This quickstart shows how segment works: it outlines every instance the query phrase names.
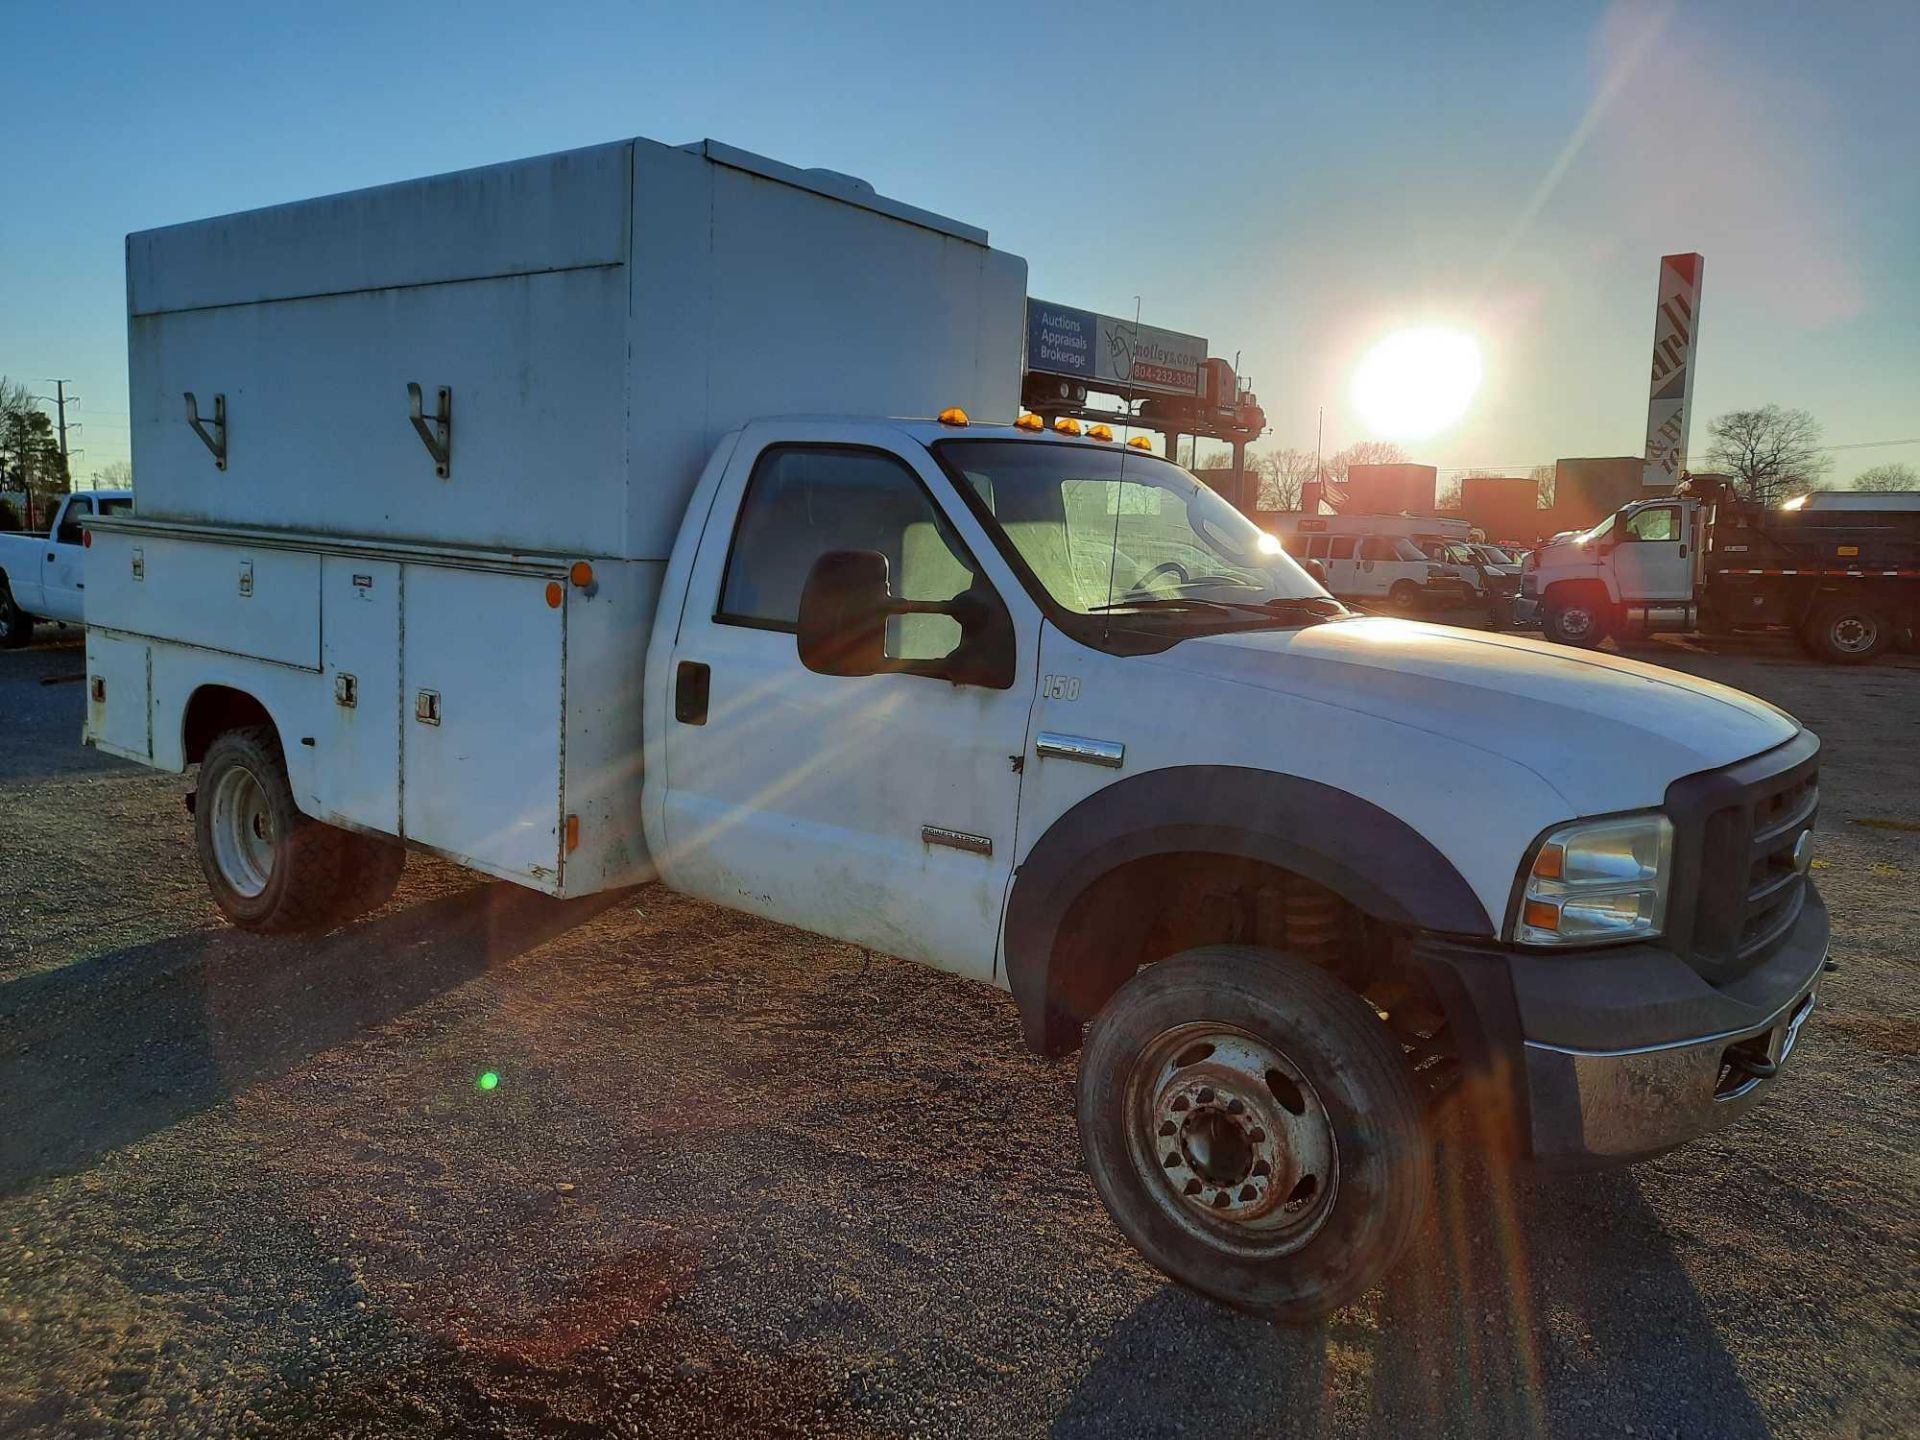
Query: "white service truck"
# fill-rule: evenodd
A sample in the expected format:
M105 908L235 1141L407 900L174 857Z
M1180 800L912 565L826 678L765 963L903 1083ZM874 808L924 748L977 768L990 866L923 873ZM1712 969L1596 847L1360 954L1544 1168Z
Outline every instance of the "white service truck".
M0 532L0 649L21 648L31 643L37 622L46 621L78 625L83 621L85 578L85 523L94 517L131 512L132 495L123 489L71 493L62 499L45 534L34 532Z
M1079 1119L1086 1166L1119 1227L1164 1271L1223 1301L1289 1320L1317 1316L1365 1291L1409 1244L1431 1177L1428 1107L1448 1095L1542 1164L1601 1164L1658 1152L1738 1117L1770 1090L1812 1005L1827 948L1827 913L1807 876L1819 743L1774 706L1670 671L1532 642L1349 614L1245 518L1186 472L1122 440L1064 436L1019 413L1025 266L971 227L884 198L841 174L798 170L721 146L628 142L130 236L127 263L138 514L95 521L88 613L88 741L168 772L199 766L192 825L209 887L234 923L267 931L338 925L390 894L406 846L561 897L646 881L1006 988L1036 1051L1079 1055ZM1036 1148L1035 1175L1071 1175L1082 1157Z

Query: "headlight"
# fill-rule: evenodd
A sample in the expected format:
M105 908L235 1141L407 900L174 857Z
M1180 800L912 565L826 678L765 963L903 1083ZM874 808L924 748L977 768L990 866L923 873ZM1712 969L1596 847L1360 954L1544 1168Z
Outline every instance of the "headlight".
M1649 814L1571 824L1553 831L1537 845L1524 876L1513 939L1523 944L1569 945L1658 936L1664 924L1673 842L1672 825L1664 815Z

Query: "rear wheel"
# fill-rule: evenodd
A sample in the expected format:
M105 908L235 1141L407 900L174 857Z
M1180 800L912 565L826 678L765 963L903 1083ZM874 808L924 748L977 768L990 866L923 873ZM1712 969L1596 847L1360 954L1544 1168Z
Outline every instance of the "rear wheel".
M294 803L278 738L269 726L252 726L226 731L213 740L203 758L195 801L195 836L199 859L215 902L232 923L247 929L271 932L328 929L390 896L405 859L400 849L303 816Z
M22 648L31 643L35 625L34 618L19 608L4 577L0 575L0 649Z
M1286 955L1248 946L1211 946L1187 952L1143 969L1115 996L1091 1026L1079 1073L1079 1124L1091 1176L1113 1219L1150 1261L1174 1278L1226 1304L1282 1321L1309 1322L1361 1296L1396 1262L1412 1237L1430 1189L1431 1151L1413 1081L1400 1050L1370 1006L1323 971Z
M1607 616L1600 604L1588 596L1577 595L1563 598L1550 598L1543 607L1542 622L1543 633L1547 639L1566 645L1589 648L1599 645L1608 632Z
M1860 664L1869 662L1889 643L1891 628L1885 615L1868 603L1836 596L1816 606L1807 623L1807 642L1817 658L1836 664Z
M1388 601L1395 609L1405 612L1415 612L1420 606L1423 594L1422 589L1418 584L1409 580L1401 580L1393 583L1388 593Z

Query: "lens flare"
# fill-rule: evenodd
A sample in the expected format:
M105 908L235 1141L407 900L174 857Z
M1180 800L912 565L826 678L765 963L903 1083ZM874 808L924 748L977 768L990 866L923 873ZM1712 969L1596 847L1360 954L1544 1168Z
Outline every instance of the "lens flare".
M1472 401L1483 377L1479 342L1462 330L1436 326L1403 330L1384 337L1367 352L1355 373L1352 388L1352 404L1371 429L1383 439L1426 440L1460 421Z
M498 1087L500 1078L497 1072L488 1070L481 1073L476 1080L476 1087L482 1091L491 1091Z

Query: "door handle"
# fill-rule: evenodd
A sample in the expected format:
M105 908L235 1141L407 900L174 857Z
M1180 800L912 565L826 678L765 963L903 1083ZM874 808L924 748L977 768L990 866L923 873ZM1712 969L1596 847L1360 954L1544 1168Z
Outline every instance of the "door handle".
M677 666L674 703L675 719L681 723L692 725L703 725L707 722L710 694L710 668L705 662L681 661Z
M1680 558L1685 558L1687 554L1687 547L1685 543L1682 543L1679 547L1678 553Z

